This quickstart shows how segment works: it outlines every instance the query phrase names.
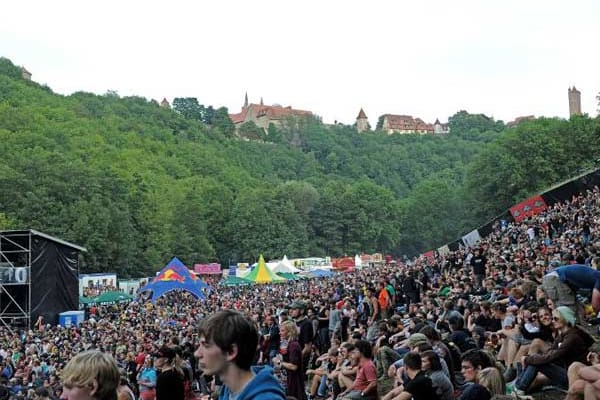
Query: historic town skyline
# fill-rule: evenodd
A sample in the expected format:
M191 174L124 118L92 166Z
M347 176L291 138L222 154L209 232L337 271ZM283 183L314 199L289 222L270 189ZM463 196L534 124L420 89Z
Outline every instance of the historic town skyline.
M590 1L556 2L533 1L524 3L512 0L500 3L426 1L415 4L384 2L333 1L324 3L309 0L304 2L234 2L196 5L181 0L170 3L109 1L96 5L37 1L5 4L9 18L0 27L0 54L32 72L33 79L64 95L83 90L100 94L113 90L123 96L136 95L154 99L195 96L202 104L228 107L230 113L240 113L240 97L247 91L256 104L262 95L266 104L279 104L316 113L326 122L354 123L360 107L365 111L373 128L379 116L387 113L412 115L430 123L438 119L442 122L459 110L482 113L507 122L524 115L569 117L566 88L574 86L581 91L581 111L596 116L596 96L600 89L600 56L594 51L600 27L596 22L600 5Z

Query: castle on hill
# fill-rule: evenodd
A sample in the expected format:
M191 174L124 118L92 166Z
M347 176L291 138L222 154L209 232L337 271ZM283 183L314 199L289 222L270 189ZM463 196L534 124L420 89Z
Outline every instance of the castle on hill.
M444 135L449 133L448 124L441 124L438 118L433 124L425 123L422 119L413 117L408 115L383 114L380 118L382 122L381 130L389 134L397 133L402 134L421 134ZM371 130L368 123L368 119L363 109L361 108L356 119L356 128L359 133Z
M254 122L257 126L266 130L272 122L275 126L281 125L282 121L288 117L295 116L313 116L312 112L304 110L295 109L290 106L285 107L278 105L265 105L261 96L260 104L250 103L248 101L248 96L246 92L243 106L240 113L234 114L228 114L231 120L237 128L242 124L248 122Z

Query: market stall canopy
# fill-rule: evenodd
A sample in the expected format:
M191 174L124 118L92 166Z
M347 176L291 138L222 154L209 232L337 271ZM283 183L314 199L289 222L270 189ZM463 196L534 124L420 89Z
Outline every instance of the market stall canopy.
M288 280L300 280L307 279L307 277L303 275L290 273L282 272L278 273L277 274L277 275L284 278Z
M331 277L334 273L330 270L315 269L309 273L310 276L315 277Z
M249 285L253 282L251 282L245 279L235 276L228 276L227 278L223 279L220 283L221 285L228 286Z
M128 303L132 301L134 297L126 293L118 291L108 291L110 292L105 292L95 297L91 297L79 296L79 304L85 307L89 307L98 305L102 306L105 305L112 305L120 303Z
M243 278L254 283L272 283L283 282L287 280L279 276L267 268L264 259L262 255L260 255L258 265L247 275Z
M298 268L294 267L287 257L288 256L284 255L284 258L274 266L271 270L276 273L297 273L302 272L302 270Z
M154 279L139 291L142 292L151 291L151 300L153 303L160 297L171 291L178 290L182 290L186 291L199 299L205 299L203 289L211 290L211 287L193 274L178 258L174 257L158 274Z

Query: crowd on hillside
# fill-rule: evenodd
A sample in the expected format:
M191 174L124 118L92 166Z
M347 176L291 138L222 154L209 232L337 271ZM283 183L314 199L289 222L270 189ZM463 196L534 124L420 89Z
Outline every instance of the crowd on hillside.
M592 277L600 266L600 189L595 188L517 224L500 224L475 247L403 263L363 269L323 278L279 284L216 288L202 302L185 293L171 293L157 301L95 308L83 324L67 328L36 323L34 330L14 333L0 326L0 399L58 398L62 390L60 373L67 361L82 350L95 349L111 353L121 368L122 382L119 399L173 399L173 392L161 392L160 381L167 364L179 371L184 397L215 395L219 389L219 377L204 376L193 354L199 343L198 326L203 319L221 309L238 309L256 324L261 336L254 364L272 369L290 398L373 399L487 399L510 391L521 395L549 384L568 391L570 399L585 393L586 399L596 398L592 388L600 384L600 361L593 340L597 311L594 295L600 296L600 277L590 288L581 276L570 286L578 300L572 304L557 304L568 294L551 292L563 286L548 286L546 276L564 276L560 266L575 264L570 270ZM165 346L174 351L163 355Z

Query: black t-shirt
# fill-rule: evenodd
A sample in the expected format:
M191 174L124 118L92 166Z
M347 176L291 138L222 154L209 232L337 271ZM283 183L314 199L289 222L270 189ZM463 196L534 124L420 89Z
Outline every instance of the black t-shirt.
M299 329L299 336L298 340L302 350L306 343L312 343L314 336L313 326L311 321L306 318L298 322L297 325Z
M494 325L493 318L491 317L486 317L485 315L481 314L475 319L475 325L483 328L487 331L492 331L491 327Z
M184 389L183 376L175 370L171 369L158 374L156 386L156 400L184 400Z
M409 392L412 396L413 400L440 400L434 389L431 379L425 375L425 373L421 371L411 380L405 385L405 391Z
M491 394L486 388L479 384L474 383L467 386L463 391L461 395L460 400L491 400Z
M487 260L486 260L485 256L479 255L477 255L472 257L471 261L471 265L473 269L474 274L479 275L485 275L486 271L486 264Z

